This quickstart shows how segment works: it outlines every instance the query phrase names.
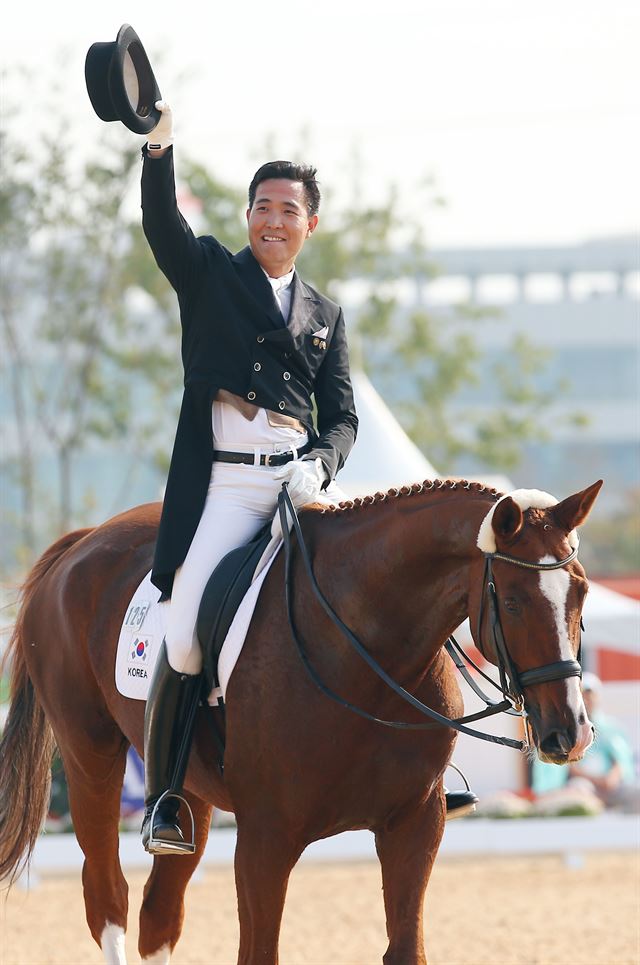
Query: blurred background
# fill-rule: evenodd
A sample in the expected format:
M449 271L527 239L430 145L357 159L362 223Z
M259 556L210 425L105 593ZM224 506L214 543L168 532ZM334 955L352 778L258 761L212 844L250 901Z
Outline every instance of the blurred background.
M141 37L176 122L175 150L180 206L197 233L212 233L234 251L245 245L246 188L258 164L278 156L317 164L323 195L320 226L299 264L302 276L345 306L362 427L360 438L340 481L352 494L437 475L482 479L499 488L539 488L563 497L603 477L606 484L582 538L581 558L597 585L585 635L586 664L603 679L602 704L619 717L637 756L640 488L639 457L640 140L637 47L640 14L636 3L588 0L513 4L505 0L401 0L381 10L361 1L271 6L248 0L220 8L185 0L169 16L148 0L96 5L64 2L39 9L14 4L3 25L0 355L0 580L5 628L10 626L17 589L37 555L61 533L162 496L181 391L177 303L146 246L139 219L140 149L144 139L95 117L84 84L84 56L94 41L113 41L121 24L129 21ZM531 777L519 756L503 750L467 748L462 739L459 756L480 793L528 788ZM133 761L130 788L140 785Z

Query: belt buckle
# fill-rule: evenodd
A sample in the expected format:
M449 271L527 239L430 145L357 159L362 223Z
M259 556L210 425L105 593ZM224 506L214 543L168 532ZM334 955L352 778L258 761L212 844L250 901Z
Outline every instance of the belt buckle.
M281 449L277 448L274 452L266 454L264 458L265 460L265 466L270 467L273 465L277 467L281 463L272 463L271 459L281 458L289 453L291 449L285 448ZM281 446L281 443L277 443L276 446Z

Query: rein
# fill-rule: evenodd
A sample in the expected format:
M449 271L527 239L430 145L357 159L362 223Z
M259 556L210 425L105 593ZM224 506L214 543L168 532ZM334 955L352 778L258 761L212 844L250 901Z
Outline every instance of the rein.
M447 650L466 680L487 705L484 710L458 718L449 718L428 707L389 676L335 612L317 584L296 511L285 483L278 497L278 509L285 552L285 597L289 626L303 664L312 680L322 693L343 707L368 720L393 728L407 730L425 730L440 726L445 726L479 739L525 751L529 742L489 734L467 727L468 723L504 712L525 718L525 733L528 733L522 688L529 685L581 674L579 661L561 661L528 671L518 676L507 650L497 608L497 598L490 561L496 558L529 568L542 570L560 568L577 556L577 548L567 559L551 564L534 564L501 554L485 554L485 588L489 592L491 624L495 647L498 658L501 682L500 687L473 663L452 636L445 642ZM294 622L292 600L292 541L286 514L290 515L304 566L314 595L329 618L366 663L399 697L432 721L425 723L412 723L386 720L375 716L343 699L323 682L312 665L300 639ZM458 654L462 656L481 673L483 677L504 695L504 700L497 702L485 696L466 669ZM483 608L481 604L478 626L482 623Z

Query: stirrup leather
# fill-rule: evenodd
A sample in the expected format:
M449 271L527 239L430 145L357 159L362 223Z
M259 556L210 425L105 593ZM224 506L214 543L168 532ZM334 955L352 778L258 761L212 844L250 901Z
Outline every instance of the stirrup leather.
M191 807L185 797L168 789L160 795L154 805L149 822L149 838L145 847L150 854L165 854L169 853L182 854L194 854L196 849L195 840L195 823ZM177 800L185 806L188 812L191 824L191 841L167 841L161 838L154 837L154 825L159 806L170 798Z

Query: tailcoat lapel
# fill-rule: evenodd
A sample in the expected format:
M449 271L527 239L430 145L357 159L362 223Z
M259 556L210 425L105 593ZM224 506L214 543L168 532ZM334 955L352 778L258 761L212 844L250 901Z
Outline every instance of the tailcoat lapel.
M284 320L277 303L271 286L263 270L255 258L249 245L232 257L238 274L252 295L265 311L274 325L279 328L284 328Z
M292 294L290 312L287 327L294 339L301 335L313 331L317 309L321 303L313 293L301 280L296 270L292 283Z

